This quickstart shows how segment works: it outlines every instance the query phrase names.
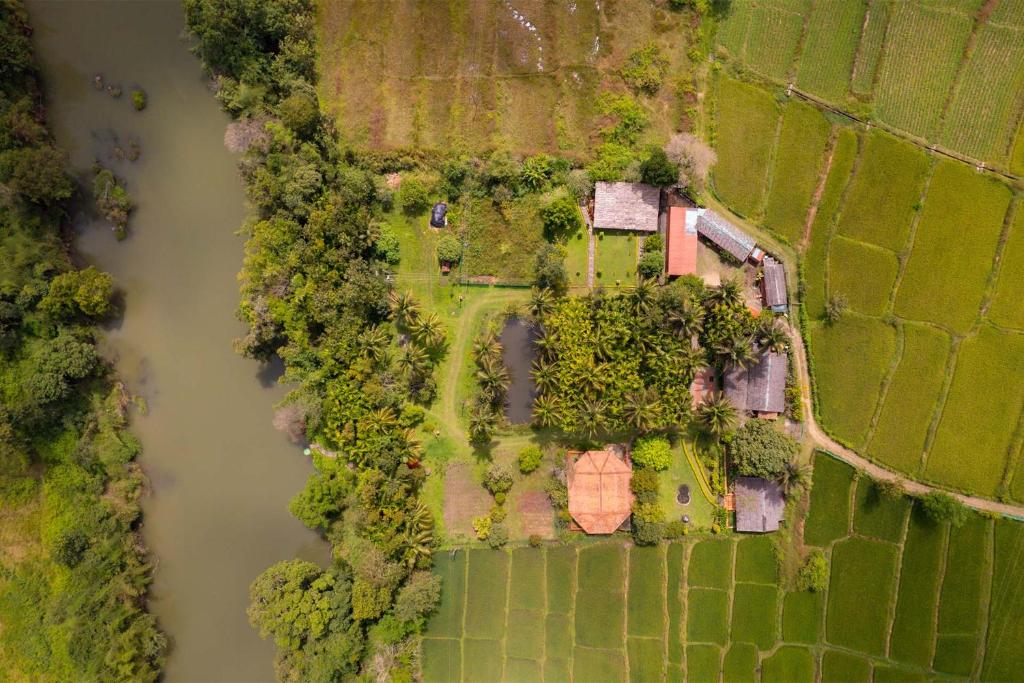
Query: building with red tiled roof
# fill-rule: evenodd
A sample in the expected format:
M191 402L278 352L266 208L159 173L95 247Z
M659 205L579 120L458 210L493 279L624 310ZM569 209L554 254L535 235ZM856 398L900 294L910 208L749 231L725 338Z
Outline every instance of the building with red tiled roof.
M630 487L632 469L622 447L609 446L603 451L569 452L566 473L569 503L569 513L582 530L589 534L610 534L617 530L630 516L633 497Z
M698 235L696 226L698 214L698 209L673 206L668 209L666 233L666 275L671 276L678 276L697 273L697 253Z

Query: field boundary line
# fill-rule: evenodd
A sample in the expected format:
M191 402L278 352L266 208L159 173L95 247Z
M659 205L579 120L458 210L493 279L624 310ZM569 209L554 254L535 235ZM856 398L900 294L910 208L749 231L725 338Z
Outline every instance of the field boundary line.
M903 324L895 325L896 333L896 345L891 363L882 382L878 397L863 444L862 451L868 452L887 400L889 391L906 351L906 334Z
M953 336L950 351L945 370L945 376L933 410L932 418L929 424L917 472L917 477L924 477L929 453L935 439L946 405L958 364L960 350L962 343L967 337L961 337Z
M853 85L858 75L858 65L864 44L864 38L876 0L868 0L866 9L858 37L857 49L854 52L849 79L849 84L848 93L852 95L856 95ZM884 36L883 34L883 48L884 46Z
M832 279L831 254L832 243L839 230L839 225L855 180L861 168L865 142L862 135L856 134L857 149L849 176L840 195L835 212L831 218L824 244L825 261L823 270L824 290L824 297L827 303L832 294L831 279ZM815 407L812 401L812 412Z
M968 62L973 55L979 30L987 21L985 10L987 6L993 4L993 0L984 0L974 16L970 33L965 43L956 72L946 96L940 115L936 123L936 130L931 134L936 140L941 137L946 124L947 116L960 86Z
M906 557L906 544L913 508L912 504L907 506L903 522L900 539L897 545L899 552L899 559L896 572L894 577L893 596L889 604L887 626L884 647L884 655L886 659L891 658L891 644L898 606L900 589L903 573L903 567Z
M818 182L806 215L802 234L799 243L795 245L797 253L802 254L806 251L810 241L814 222L816 217L821 198L824 193L833 162L838 138L838 134L834 125L830 129L825 165L819 173Z
M987 581L983 582L981 595L979 600L983 618L977 644L975 664L971 673L971 680L980 680L981 672L987 652L987 638L989 626L989 615L991 608L991 601L995 570L995 520L989 520L987 537L986 558L988 562Z

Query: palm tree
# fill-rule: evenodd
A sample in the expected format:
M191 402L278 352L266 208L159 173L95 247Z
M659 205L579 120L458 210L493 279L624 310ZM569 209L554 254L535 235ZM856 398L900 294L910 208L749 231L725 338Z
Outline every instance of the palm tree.
M380 431L385 431L397 423L397 419L393 411L390 407L384 407L372 411L367 414L366 421L370 428L376 428Z
M708 363L706 353L701 349L694 349L690 348L675 360L685 368L686 374L691 375L695 375L708 367Z
M589 438L593 438L605 427L607 418L607 406L603 400L591 400L587 399L582 402L579 416L580 426L582 430Z
M489 328L475 340L473 347L473 353L474 359L477 363L481 363L485 359L500 360L503 351L503 347L497 336L492 329Z
M476 404L470 413L469 418L469 424L470 438L473 443L480 444L485 444L490 441L496 419L495 415L486 405Z
M406 345L404 353L400 357L398 363L401 370L411 376L417 376L428 366L429 358L427 351L421 346L414 343Z
M712 290L708 296L713 303L718 303L731 306L743 303L743 288L739 281L733 277L722 282L718 288Z
M758 345L775 353L781 353L787 350L790 341L789 336L784 329L779 326L772 317L766 317L759 327L757 334Z
M503 396L510 382L510 377L506 367L499 361L494 361L490 359L486 359L478 367L476 374L476 378L482 389L488 393L492 398L497 398Z
M656 292L656 282L652 279L642 279L632 293L632 303L634 314L638 316L644 315L649 312L652 306Z
M382 354L387 351L391 336L386 328L382 325L375 325L365 332L362 338L362 344L365 351L370 357L377 361L381 360Z
M534 401L532 410L533 418L533 422L537 425L543 427L554 427L561 423L562 419L562 414L556 399L549 394L541 394Z
M554 383L555 379L555 367L551 364L542 360L536 360L533 364L532 376L537 387L542 391L550 389Z
M444 338L443 330L443 326L440 319L436 313L432 312L425 316L418 316L410 325L411 331L414 338L428 346L438 346Z
M642 391L630 393L626 398L623 413L628 423L639 432L646 432L658 424L661 414L661 407L658 395L654 389L649 388Z
M721 359L729 364L744 368L748 367L753 363L756 358L753 343L753 338L745 335L739 335L723 340L714 346L714 351Z
M698 334L702 331L705 312L702 306L689 297L685 297L679 308L669 312L668 321L678 336L684 339L690 339L693 335Z
M791 460L786 462L782 470L777 477L777 480L787 496L794 492L801 492L807 489L810 485L812 473L812 466L808 463L802 463L795 460Z
M710 434L719 439L734 428L738 422L737 410L731 401L721 392L716 392L697 408L697 419L701 426Z
M531 314L534 318L542 318L550 312L554 304L554 300L550 290L538 288L533 288L529 307Z
M411 292L399 293L392 291L389 296L389 302L391 311L397 323L401 326L406 326L419 315L419 306Z

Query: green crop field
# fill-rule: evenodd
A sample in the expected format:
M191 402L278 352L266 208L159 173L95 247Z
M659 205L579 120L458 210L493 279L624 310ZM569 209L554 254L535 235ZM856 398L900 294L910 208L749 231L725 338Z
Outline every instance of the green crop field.
M898 273L899 263L895 254L888 250L837 235L831 242L829 257L830 284L829 289L831 296L840 295L846 298L851 310L867 315L879 316L886 312L892 289Z
M853 480L854 470L848 465L818 452L814 460L814 486L811 492L809 510L804 533L805 542L815 545L824 546L847 535L850 524L850 488Z
M768 584L774 585L777 581L777 563L771 539L767 536L758 536L744 539L737 545L735 563L735 581Z
M906 537L895 616L890 639L890 654L893 659L903 663L927 668L930 664L934 650L936 627L936 612L938 603L941 571L944 558L946 530L928 521L918 509L911 516Z
M730 55L750 68L764 75L779 79L783 78L790 69L799 44L804 23L803 15L810 9L810 0L770 0L759 2L748 0L734 0L721 28L720 43Z
M826 623L826 638L830 644L881 656L885 650L890 605L894 597L894 586L899 550L886 543L853 537L836 543L832 551L832 578L829 589Z
M762 650L769 650L778 639L779 591L777 587L756 584L736 583L733 590L732 622L730 632L731 641L754 643Z
M756 683L758 679L757 671L758 661L758 651L756 646L750 643L736 642L730 646L724 657L723 670L723 679L732 683Z
M860 95L871 95L879 61L881 57L883 44L893 4L884 0L871 2L861 34L851 79L851 90Z
M1022 563L1024 556L1024 524L1007 520L1000 520L995 523L994 544L994 571L991 585L990 610L982 678L986 680L1010 680L1020 674L1020 643L1024 641L1024 619L1019 618L1024 612L1024 585Z
M848 92L852 68L860 38L867 2L852 1L829 3L815 3L810 15L798 70L797 81L798 86L827 100L841 101Z
M892 501L882 497L875 483L866 477L862 477L858 482L855 494L853 526L853 532L869 537L898 544L902 536L905 522L910 506L907 500Z
M773 176L777 181L773 183L768 197L765 219L765 225L793 244L798 244L803 235L808 212L825 160L824 156L828 142L831 128L829 123L817 109L797 100L791 100L783 109L781 127L775 161Z
M895 328L876 319L847 314L834 324L815 323L810 326L810 348L813 360L821 417L834 436L856 446L862 445L866 437L884 378L893 361L896 342Z
M902 327L903 341L902 353L894 375L888 387L878 420L866 451L872 457L892 468L909 475L916 475L920 469L928 429L934 414L946 374L938 370L945 368L951 351L951 340L948 334L928 326L905 323Z
M989 538L991 530L991 521L974 515L963 527L951 531L949 541L939 609L938 630L940 634L977 634L981 621L981 598L984 582L989 578L990 570L987 560L989 553Z
M765 660L762 666L762 683L814 683L816 664L814 656L809 649L796 646L782 646L770 657Z
M687 681L693 683L717 683L721 675L721 650L715 645L693 644L686 647L686 657Z
M815 644L821 639L821 626L822 600L820 594L809 592L792 592L785 595L782 616L782 638L786 642L809 644Z
M855 174L838 223L838 230L840 234L898 252L905 247L915 208L920 200L929 165L928 157L917 148L885 133L876 130L865 136L864 148L858 160Z
M822 657L821 680L825 682L860 683L870 683L872 668L869 660L842 651L832 650L826 650Z
M895 301L895 312L902 317L944 325L959 333L967 331L977 318L1012 195L1006 186L958 162L941 161L931 181L910 257ZM949 247L956 244L956 258L950 258ZM970 226L970 239L963 239L965 226Z
M936 133L946 99L957 73L957 69L973 24L972 16L914 3L895 3L887 31L876 89L877 114L881 120L896 127L927 138Z
M733 544L724 541L714 540L708 540L696 544L691 553L688 571L688 580L690 585L704 587L727 589L731 582L731 575Z
M653 547L633 547L629 553L629 579L627 599L628 606L627 617L627 635L660 639L666 627L664 618L666 561L661 548Z
M718 160L714 168L714 183L716 191L723 201L745 216L756 217L762 212L768 173L775 141L779 111L775 102L763 89L723 76L717 79L715 100L717 128L717 140L716 149Z
M1024 270L1024 204L1018 199L1014 209L1015 215L999 268L999 276L995 295L988 312L989 319L999 325L1020 329L1024 328L1024 306L1020 306L1024 298L1024 277L1020 277Z
M575 631L577 645L589 648L614 648L617 644L621 647L622 629L625 619L625 554L622 548L611 545L602 545L580 550L578 564L578 589L576 594Z

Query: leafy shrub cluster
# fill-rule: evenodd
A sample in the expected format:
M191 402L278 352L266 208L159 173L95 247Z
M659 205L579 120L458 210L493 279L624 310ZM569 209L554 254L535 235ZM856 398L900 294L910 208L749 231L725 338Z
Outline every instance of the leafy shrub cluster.
M655 43L649 43L629 54L619 73L628 86L636 91L651 94L656 93L661 87L670 62L662 54L660 49Z
M135 461L140 444L127 430L129 398L96 351L96 323L112 313L113 278L93 268L74 270L60 237L73 184L65 169L66 155L55 147L46 128L25 10L18 2L0 2L0 202L2 281L0 285L0 508L5 517L37 520L36 524L9 526L3 541L19 550L6 554L0 574L0 621L3 625L5 680L157 680L167 644L144 605L152 570L137 532L140 515L138 498L145 479Z
M133 207L133 203L127 191L112 172L97 163L93 168L94 176L92 189L94 201L97 209L110 223L118 239L124 239L127 235L129 215Z
M469 414L469 432L472 443L482 445L489 443L494 431L504 418L502 412L508 387L510 383L510 377L502 357L503 349L493 325L488 324L481 335L475 341L473 347L473 356L476 367L475 379L478 389Z
M777 430L773 422L762 420L749 420L733 436L729 446L729 451L738 473L744 476L753 476L774 479L784 472L788 463L797 453L798 445L789 437Z

